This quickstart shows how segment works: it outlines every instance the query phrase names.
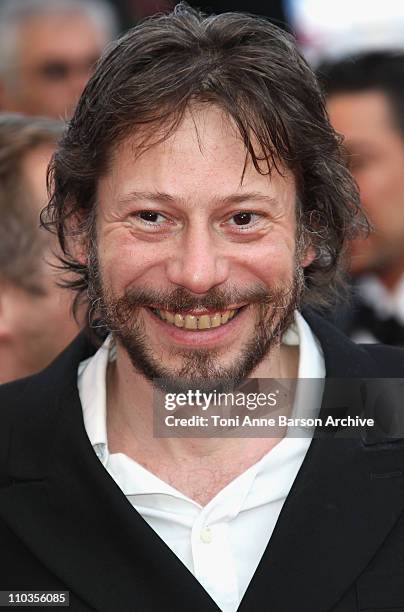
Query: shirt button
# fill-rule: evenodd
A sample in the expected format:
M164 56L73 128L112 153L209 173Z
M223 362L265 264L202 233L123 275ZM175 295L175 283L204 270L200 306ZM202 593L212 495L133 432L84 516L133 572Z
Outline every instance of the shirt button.
M212 542L212 532L210 528L208 527L204 527L206 528L203 528L200 534L200 538L203 543L208 544Z

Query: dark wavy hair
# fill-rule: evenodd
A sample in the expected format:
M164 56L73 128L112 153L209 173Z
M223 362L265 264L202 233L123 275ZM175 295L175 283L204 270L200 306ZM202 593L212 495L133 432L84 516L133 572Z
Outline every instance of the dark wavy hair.
M317 69L317 76L327 97L343 93L356 93L372 91L383 92L390 104L395 127L404 133L404 52L400 50L387 50L375 50L363 52L336 60L329 60L319 65Z
M52 192L50 203L43 216L43 223L57 233L64 253L63 266L75 275L68 285L77 291L76 304L87 294L90 269L74 258L70 244L70 236L74 235L90 253L94 230L97 180L107 171L110 153L125 137L138 131L159 134L163 125L165 138L178 126L188 105L194 101L212 103L224 110L237 126L246 147L246 164L249 156L257 171L266 174L283 165L291 169L296 179L298 192L297 213L301 236L315 248L316 258L305 270L305 288L303 303L321 307L329 303L343 285L340 269L341 251L346 239L354 236L365 223L360 207L357 189L346 166L340 143L328 120L322 95L313 72L298 52L292 37L263 18L237 13L206 16L181 3L172 13L151 18L138 25L110 46L99 62L82 95L68 129L53 160L49 177Z

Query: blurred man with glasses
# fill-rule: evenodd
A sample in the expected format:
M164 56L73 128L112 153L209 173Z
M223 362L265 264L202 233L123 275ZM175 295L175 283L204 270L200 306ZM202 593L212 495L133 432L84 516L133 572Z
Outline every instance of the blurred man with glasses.
M104 0L5 0L0 9L0 109L28 114L62 118L70 116L92 70L93 66L107 42L117 33L117 24L114 11Z

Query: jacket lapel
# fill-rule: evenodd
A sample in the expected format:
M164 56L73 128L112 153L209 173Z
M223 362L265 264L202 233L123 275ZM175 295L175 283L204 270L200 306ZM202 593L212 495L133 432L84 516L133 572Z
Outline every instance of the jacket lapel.
M0 515L25 544L30 551L73 592L90 606L101 612L116 610L141 610L145 612L160 610L181 612L218 610L217 606L179 560L133 508L98 460L85 433L76 381L78 361L87 357L70 349L43 377L44 398L37 397L36 406L32 406L33 416L36 409L43 412L41 402L47 402L46 414L49 419L48 427L34 421L18 429L13 441L10 456L11 483L0 490ZM62 390L51 398L51 407L45 391L52 388L54 380L65 381Z
M116 609L138 609L144 612L163 610L181 612L219 610L214 602L177 558L134 510L97 459L85 433L76 383L78 363L89 355L89 348L80 339L36 380L32 422L19 427L13 441L10 456L11 483L0 490L0 515L33 553L78 596L100 612ZM313 441L281 513L270 542L239 608L240 612L250 612L265 609L281 612L323 612L330 609L365 568L393 526L404 507L404 455L402 443L364 445L360 437L348 438L329 435ZM380 374L367 353L327 326L323 329L314 318L306 317L322 344L328 377L374 377ZM342 385L337 408L344 404L353 415L361 399L356 387ZM334 398L325 396L322 408L322 415L335 412ZM55 381L64 381L61 389L55 390Z
M396 522L404 507L404 444L402 440L389 443L373 441L371 445L364 444L365 431L346 437L341 431L314 439L283 508L271 539L239 608L240 612L262 609L263 601L266 609L281 612L322 612L330 610L364 570ZM373 378L379 374L378 369L368 353L350 342L328 325L306 316L323 347L327 377L339 379L352 377ZM342 416L341 410L350 415L361 414L363 398L358 382L336 380L324 395L321 413L323 418L330 414Z
M272 537L240 607L240 612L245 612L260 609L260 602L265 602L266 609L287 612L294 610L301 612L322 612L330 610L368 564L403 511L404 501L404 458L403 446L398 451L366 451L360 448L359 440L330 439L313 441L303 466L286 501Z

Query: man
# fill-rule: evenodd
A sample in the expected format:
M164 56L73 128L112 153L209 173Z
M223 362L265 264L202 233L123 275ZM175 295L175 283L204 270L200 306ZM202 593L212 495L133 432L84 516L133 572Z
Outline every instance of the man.
M32 115L45 116L64 119L70 116L96 61L105 45L116 34L117 26L113 9L103 0L6 0L1 3L0 12L0 109Z
M180 4L172 14L148 20L127 34L103 57L85 90L52 167L54 189L46 222L58 231L67 268L75 274L75 288L90 297L89 321L104 343L97 351L82 335L43 374L1 388L0 535L3 547L0 570L1 590L69 591L72 610L223 611L336 612L404 606L402 582L403 497L403 444L392 436L387 422L395 416L385 392L375 404L368 385L338 384L338 397L303 396L303 406L316 415L337 414L344 417L379 412L388 419L383 428L372 430L370 422L354 436L347 428L321 429L322 438L246 434L206 436L190 425L184 434L161 435L158 406L153 413L153 399L182 399L176 414L197 414L191 397L212 397L217 388L260 384L261 379L300 379L350 378L398 377L404 369L403 351L385 347L359 348L314 314L303 317L298 310L302 303L325 303L338 284L338 258L345 234L354 233L358 215L357 194L326 116L314 75L298 54L291 38L264 20L236 13L206 18Z
M63 125L54 120L30 118L15 114L2 114L0 118L0 383L27 376L47 366L71 341L78 332L78 327L71 313L72 299L70 294L56 285L61 276L54 267L59 263L53 252L56 246L47 233L39 229L39 212L47 204L46 179L47 168L58 139L62 136Z
M354 279L354 300L352 306L341 310L340 321L343 329L358 341L384 342L390 344L404 344L404 133L403 115L404 111L404 53L387 51L383 52L370 52L319 67L319 74L327 93L327 107L332 125L344 138L352 172L358 184L363 205L375 230L368 237L355 240L350 244L349 255L350 271Z

